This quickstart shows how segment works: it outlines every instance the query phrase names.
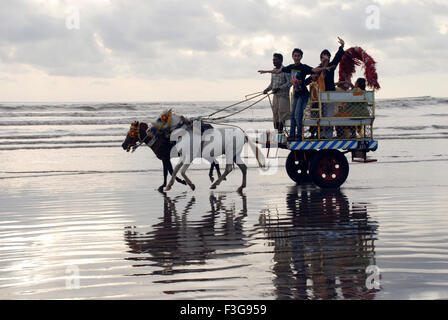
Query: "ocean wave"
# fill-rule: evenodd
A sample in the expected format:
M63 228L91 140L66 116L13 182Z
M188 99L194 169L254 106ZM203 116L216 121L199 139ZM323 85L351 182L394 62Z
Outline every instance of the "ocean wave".
M148 102L146 103L96 103L86 104L80 103L62 104L0 104L0 111L10 112L39 111L85 111L89 112L106 111L114 111L118 110L129 111L156 111L161 112L170 109L192 109L199 108L203 109L208 108L212 110L222 108L221 104L202 102L167 102L169 103L161 102Z
M153 118L148 119L146 118L144 119L132 116L134 117L121 118L116 118L85 119L56 120L24 120L18 121L14 120L8 121L0 121L0 126L13 126L17 127L30 126L58 126L81 125L130 125L134 121L143 121L149 123L155 119ZM247 117L243 118L239 117L235 118L229 118L224 119L220 120L216 120L217 123L225 123L248 122L272 122L272 117L255 118L251 117Z
M34 120L12 121L0 121L0 126L13 126L17 127L22 126L58 126L81 125L105 125L124 124L128 125L135 121L135 117L131 117L129 118L99 119L86 120L85 119L67 120Z
M448 139L448 132L444 132L442 136L438 135L417 135L413 134L405 135L375 135L374 138L376 140L427 140L431 140Z
M95 113L87 112L72 111L62 112L55 111L53 112L50 111L46 112L4 112L0 113L0 118L53 118L57 117L62 118L99 118L97 117L106 118L111 118L121 116L128 116L131 114L135 117L144 117L148 118L150 117L156 119L159 115L159 113L153 111L149 112L145 110L135 111L128 111L122 110L122 112L93 112Z
M435 117L433 118L442 117L448 117L448 113L443 114L437 113L439 114L431 113L430 114L426 114L422 116L429 117Z
M108 145L104 144L100 145L89 145L83 144L85 145L70 145L48 146L24 146L0 147L0 151L7 151L28 150L47 150L66 149L70 149L91 148L121 148L121 145Z
M45 103L43 104L7 103L0 104L0 111L10 112L31 111L85 111L91 113L101 111L133 111L160 112L172 108L176 111L187 111L195 113L199 110L203 112L208 111L213 112L239 101L229 101L227 102L155 102L103 103ZM377 99L376 104L378 108L412 108L420 106L446 104L448 104L448 98L440 98L428 96L420 97L397 98L389 99ZM269 108L269 103L265 100L250 108L253 110ZM243 103L236 108L247 106L253 100ZM233 108L223 112L228 112L235 109Z
M105 133L82 133L70 132L58 134L46 134L26 135L22 135L6 136L4 135L0 136L0 140L26 140L49 139L59 138L74 137L125 137L125 133L123 133L123 129L119 129L115 131L118 131L115 133L109 130Z
M10 142L4 141L0 141L0 146L3 145L69 145L76 144L74 145L83 144L96 144L115 143L120 144L122 143L124 139L122 140L73 140L59 141L55 140L37 141L16 141L12 143Z
M421 97L400 98L388 99L380 99L376 100L376 107L379 108L415 108L420 106L435 105L444 104L448 104L448 98L439 98L428 96L423 96Z
M426 126L389 126L383 127L375 126L376 131L377 130L381 129L394 130L416 131L418 132L419 131L429 129L436 129L441 130L448 129L448 126L444 125L428 125Z

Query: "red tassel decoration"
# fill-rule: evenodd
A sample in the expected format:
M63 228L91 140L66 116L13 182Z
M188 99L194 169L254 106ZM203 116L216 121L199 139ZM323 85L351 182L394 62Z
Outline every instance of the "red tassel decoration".
M365 71L365 75L366 81L368 86L377 90L381 88L378 82L378 76L376 70L376 63L374 59L369 55L360 47L353 47L346 50L344 55L340 62L339 67L339 81L351 81L352 77L355 72L355 67L363 64Z

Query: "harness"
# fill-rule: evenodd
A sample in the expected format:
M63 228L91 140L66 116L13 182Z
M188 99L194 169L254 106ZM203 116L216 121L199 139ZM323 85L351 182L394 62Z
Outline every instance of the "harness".
M132 152L133 152L140 146L145 142L141 139L140 128L140 122L133 122L131 125L129 133L130 136L133 137L136 135L138 140L138 144L134 145L132 148ZM129 151L129 148L128 149Z
M137 135L138 141L141 142L140 128L140 124L139 122L133 122L131 125L129 133L131 137ZM138 123L138 126L137 124Z

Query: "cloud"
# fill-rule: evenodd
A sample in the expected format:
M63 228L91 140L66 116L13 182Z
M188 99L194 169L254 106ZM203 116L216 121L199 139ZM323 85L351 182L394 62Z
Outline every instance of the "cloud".
M448 5L442 1L371 1L364 0L353 2L335 0L321 1L269 0L265 1L227 0L206 1L146 0L74 1L15 0L0 2L0 59L3 64L16 65L30 65L52 75L107 78L119 76L138 77L150 79L206 79L210 81L257 77L256 70L271 66L271 56L274 51L284 53L286 63L290 62L290 52L295 46L304 49L304 62L313 65L318 64L320 50L327 48L334 52L337 48L336 36L344 37L348 46L360 45L378 60L380 71L385 75L404 73L409 75L433 70L448 71L444 60L448 53ZM70 30L65 27L67 8L78 5L80 14L80 30ZM367 7L372 4L379 9L380 29L366 29Z

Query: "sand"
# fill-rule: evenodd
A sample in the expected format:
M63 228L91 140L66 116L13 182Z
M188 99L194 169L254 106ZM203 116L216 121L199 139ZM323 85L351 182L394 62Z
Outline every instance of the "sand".
M179 184L166 194L155 191L162 181L161 164L148 150L138 150L133 154L126 154L120 148L74 149L47 152L43 150L20 150L2 153L3 172L0 181L0 242L0 298L13 299L319 299L448 299L448 201L446 195L448 184L447 142L443 139L415 140L384 140L374 155L380 162L367 164L350 164L349 179L339 191L324 191L312 185L296 186L287 176L283 166L286 153L279 152L278 169L274 174L264 175L252 164L248 172L248 186L242 196L235 192L241 181L241 174L237 168L217 190L211 191L205 165L193 165L189 175L198 188L194 192Z

